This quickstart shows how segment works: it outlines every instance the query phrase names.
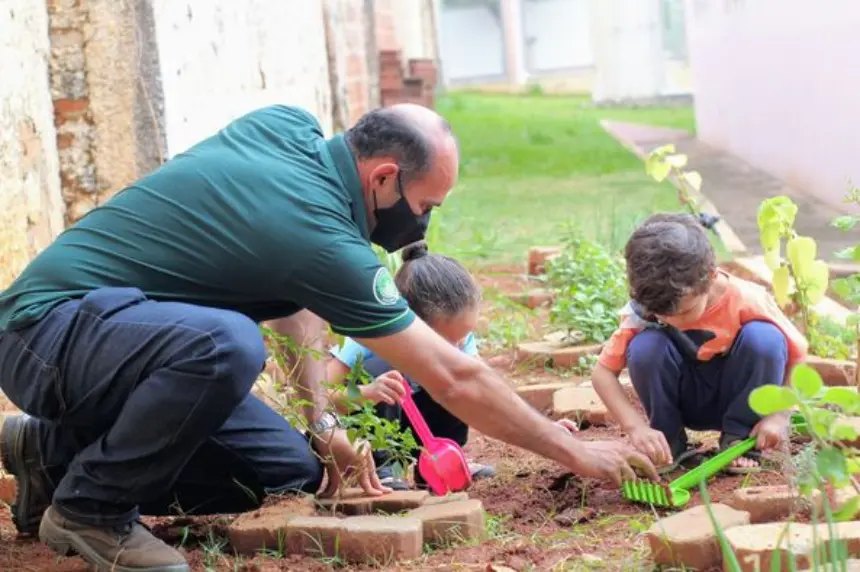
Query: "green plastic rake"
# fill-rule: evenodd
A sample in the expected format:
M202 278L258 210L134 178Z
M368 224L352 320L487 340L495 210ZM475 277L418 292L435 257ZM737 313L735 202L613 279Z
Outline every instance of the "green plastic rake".
M690 489L697 486L728 466L731 462L745 454L755 446L756 440L753 436L732 446L671 482L667 484L662 484L644 480L624 481L621 488L622 496L626 500L654 505L660 507L680 507L686 505L691 499ZM801 434L805 433L807 428L805 421L800 415L796 414L791 417L791 423L794 430Z
M733 461L753 448L756 442L754 436L739 442L676 479L667 484L656 483L649 481L626 481L622 483L622 497L628 500L650 504L663 507L682 507L691 499L690 489L709 478L727 466Z

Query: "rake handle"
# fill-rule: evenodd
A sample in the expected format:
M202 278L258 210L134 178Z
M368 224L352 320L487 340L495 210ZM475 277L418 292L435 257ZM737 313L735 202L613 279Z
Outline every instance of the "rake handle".
M669 487L673 489L683 489L688 490L709 478L752 449L756 443L756 437L751 437L739 442L688 472L670 483Z

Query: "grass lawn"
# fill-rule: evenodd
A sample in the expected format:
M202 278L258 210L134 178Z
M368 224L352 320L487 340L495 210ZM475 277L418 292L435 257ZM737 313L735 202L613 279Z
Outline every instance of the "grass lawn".
M620 248L637 222L654 211L679 209L672 184L656 184L645 174L642 162L608 136L598 123L603 118L694 130L693 111L689 107L633 109L594 109L588 96L494 95L455 92L440 99L436 109L452 123L461 145L460 183L434 219L438 227L432 235L440 236L441 250L473 263L497 263L520 262L529 245L558 244L566 226L572 224L589 236L614 249Z

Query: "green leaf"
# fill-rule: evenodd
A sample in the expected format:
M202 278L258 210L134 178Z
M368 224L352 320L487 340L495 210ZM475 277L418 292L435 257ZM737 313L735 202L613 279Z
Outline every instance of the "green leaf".
M763 249L768 250L775 249L778 253L780 249L780 242L781 236L779 226L774 224L766 226L760 229L760 242Z
M682 154L667 155L664 160L672 167L679 169L683 168L687 164L688 160L687 156Z
M821 397L820 402L827 403L836 405L848 412L854 411L860 404L860 395L856 391L846 387L832 387L827 389Z
M854 261L860 261L860 245L855 245L836 252L834 256L841 259L846 259Z
M853 496L848 500L836 511L832 514L834 521L842 522L851 521L860 509L860 496Z
M780 307L786 306L789 302L790 273L787 266L780 266L773 272L772 284L775 300Z
M764 253L764 257L766 265L770 270L775 272L781 265L781 256L779 243L777 243L776 247L770 249L766 249Z
M813 238L802 236L798 236L786 242L786 255L798 280L802 281L809 271L810 267L814 261L817 253L817 245Z
M683 178L686 183L693 189L698 192L701 190L703 180L701 175L696 171L688 171L683 174Z
M814 305L821 301L825 297L829 280L829 267L824 261L816 260L812 262L805 275L804 285L809 303Z
M766 385L757 388L750 393L749 400L749 405L755 412L761 416L765 416L789 409L798 403L798 399L794 392L787 388L774 385Z
M833 428L832 435L833 440L838 441L843 441L852 442L857 439L858 435L857 431L853 427L846 425L838 425Z
M798 208L796 204L787 196L777 196L765 200L760 204L757 216L758 225L760 229L773 225L776 225L782 233L793 227Z
M832 225L837 228L844 231L848 231L854 228L857 223L857 218L852 215L846 215L838 217L832 221Z
M837 486L842 486L850 480L845 457L841 450L834 447L827 447L820 450L817 456L816 463L817 468L821 476Z
M662 162L656 162L651 165L650 170L648 174L658 182L664 181L668 176L671 171L671 167L668 163Z
M803 397L808 398L814 397L820 392L823 387L822 379L816 370L807 364L798 364L794 369L791 376L791 384Z

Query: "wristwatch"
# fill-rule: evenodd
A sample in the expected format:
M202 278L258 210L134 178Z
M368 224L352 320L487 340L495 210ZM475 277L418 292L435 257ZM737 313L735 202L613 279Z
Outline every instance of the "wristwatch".
M317 421L309 424L309 431L315 435L319 435L328 431L336 427L342 427L339 418L331 412L324 412Z

